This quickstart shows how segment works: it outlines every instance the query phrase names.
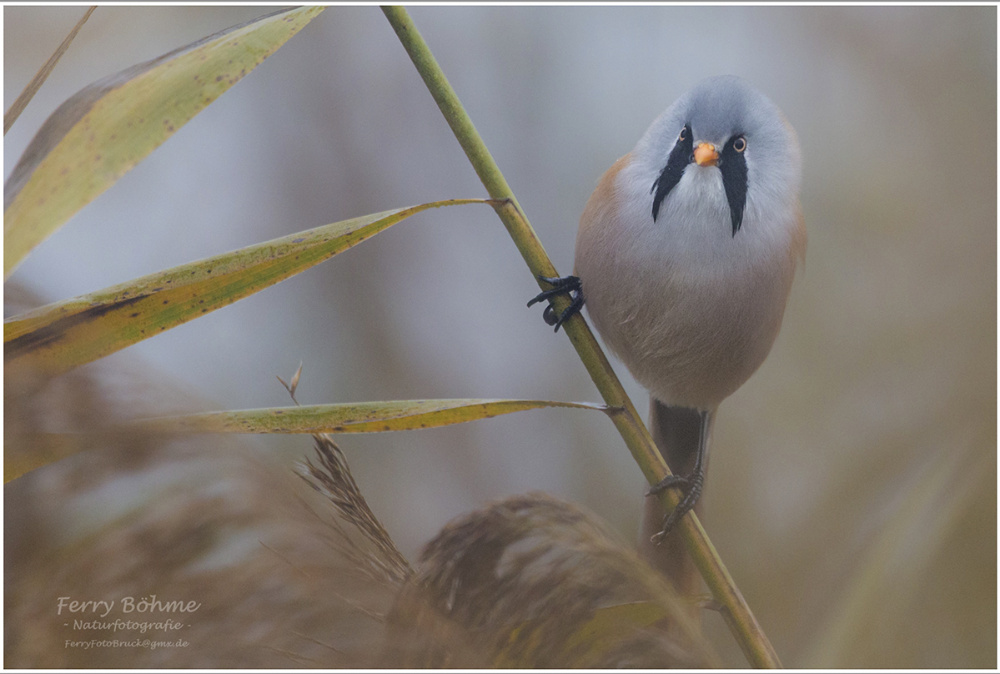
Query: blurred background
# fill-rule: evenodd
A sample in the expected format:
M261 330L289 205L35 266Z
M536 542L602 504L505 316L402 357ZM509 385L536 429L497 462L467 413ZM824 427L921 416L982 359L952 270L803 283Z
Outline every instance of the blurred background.
M787 667L996 667L997 17L992 7L415 7L412 14L561 273L571 272L577 218L598 177L677 96L703 77L731 72L749 80L777 103L799 133L805 165L802 199L809 235L807 262L792 292L781 335L761 370L719 409L705 500L704 526ZM48 302L85 293L175 265L345 218L438 199L486 195L385 19L377 7L332 7L34 251L7 282L7 315L15 285ZM412 398L502 397L597 401L598 395L566 338L543 325L540 308L524 308L538 288L492 210L472 205L421 214L299 277L83 368L121 416L184 408L238 409L289 404L275 374L287 379L302 361L302 404ZM342 437L341 445L374 511L411 561L447 521L508 495L541 490L584 505L631 541L637 530L644 481L611 424L602 414L557 410L525 413L438 430ZM193 504L252 461L267 476L284 475L311 450L308 437L257 437L194 471L168 468L196 461L199 451L165 449L125 484L110 458L99 480L79 478L98 458L80 454L7 485L8 625L21 611L50 613L51 599L20 592L10 572L11 556L80 545L81 532L117 532L129 512ZM66 98L94 80L268 11L265 7L100 7L4 141L5 178L45 118ZM4 96L6 109L83 13L83 7L4 7ZM730 667L746 664L718 615L706 616L706 628ZM12 649L8 630L8 666L49 664ZM615 364L639 409L646 409L646 394ZM232 545L222 555L237 559L247 548Z

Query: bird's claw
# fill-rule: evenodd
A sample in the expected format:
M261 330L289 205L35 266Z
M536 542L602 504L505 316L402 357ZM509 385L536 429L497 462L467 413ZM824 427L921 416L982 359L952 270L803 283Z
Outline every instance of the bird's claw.
M558 317L550 304L543 313L543 320L557 331L562 324L581 310L584 304L584 299L579 278L575 276L553 277L538 276L538 279L552 285L553 287L538 294L527 303L528 308L538 302L544 301L561 294L570 294L571 303Z
M661 531L651 537L650 541L655 545L659 545L681 519L685 515L694 508L702 490L704 477L702 473L696 471L687 476L669 475L648 490L646 496L658 495L668 488L676 488L682 490L682 497L674 509L664 517Z

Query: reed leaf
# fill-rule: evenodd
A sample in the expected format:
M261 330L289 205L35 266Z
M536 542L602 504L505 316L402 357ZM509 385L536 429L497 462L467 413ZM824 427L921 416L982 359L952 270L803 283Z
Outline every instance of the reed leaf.
M216 412L141 420L139 425L170 431L221 433L281 433L285 434L306 433L367 433L424 429L473 421L526 410L554 407L609 411L605 406L595 404L538 400L486 399L437 399L432 400L383 401L316 405Z
M441 201L359 217L334 223L165 270L93 293L54 303L8 319L4 324L4 360L7 367L26 366L49 375L57 374L100 358L241 299L320 263L416 213L441 206L486 202L466 199Z
M5 280L26 255L90 201L96 198L201 111L272 54L324 8L311 6L275 12L214 34L90 84L68 99L49 117L32 140L4 186L4 276Z

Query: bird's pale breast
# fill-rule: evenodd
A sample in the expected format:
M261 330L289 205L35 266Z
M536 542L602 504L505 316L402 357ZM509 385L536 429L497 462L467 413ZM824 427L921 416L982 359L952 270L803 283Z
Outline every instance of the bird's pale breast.
M584 210L577 239L576 272L581 279L589 315L609 348L621 358L636 379L656 397L670 404L712 409L743 384L764 360L778 332L794 272L795 223L764 227L754 222L752 212L742 230L733 237L727 213L705 209L706 222L672 222L669 211L654 223L645 208L627 205L646 201L629 192L628 154L605 174ZM753 237L767 231L767 245L756 246ZM698 227L713 233L717 228L718 236L704 235Z

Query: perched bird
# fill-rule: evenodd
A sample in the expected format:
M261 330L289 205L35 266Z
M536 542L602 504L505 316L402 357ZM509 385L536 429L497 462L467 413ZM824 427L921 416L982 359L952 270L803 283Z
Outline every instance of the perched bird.
M552 285L529 304L566 292L574 297L569 309L556 317L549 306L545 320L557 328L584 305L604 341L651 394L650 430L673 474L651 489L649 495L674 487L683 492L678 506L664 518L658 502L649 500L644 527L657 545L684 514L695 507L704 482L709 440L716 408L760 367L777 336L796 267L805 255L806 237L798 196L802 163L796 135L778 108L767 98L738 77L722 76L703 80L682 96L654 121L633 149L603 175L583 211L577 235L574 276L542 279ZM647 546L645 553L656 561L656 552Z

